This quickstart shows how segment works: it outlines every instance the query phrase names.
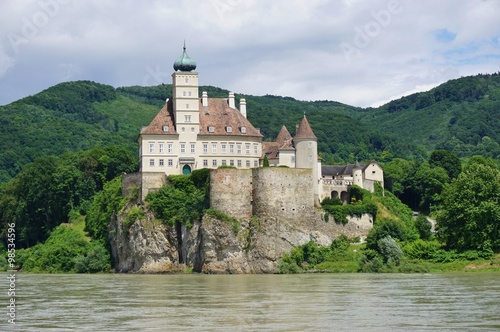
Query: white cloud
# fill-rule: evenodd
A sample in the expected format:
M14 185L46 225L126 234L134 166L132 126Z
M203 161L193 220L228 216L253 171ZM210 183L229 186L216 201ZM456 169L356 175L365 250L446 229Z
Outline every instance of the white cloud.
M44 89L63 80L87 79L117 86L169 83L172 63L182 53L182 42L186 40L189 55L197 61L201 82L248 94L280 94L304 100L329 99L357 106L377 105L406 94L435 86L449 79L467 75L498 71L500 60L500 27L497 22L500 15L498 1L441 1L385 0L375 1L339 0L223 0L139 1L97 0L88 1L62 0L41 0L37 2L1 2L0 7L0 86L0 105ZM59 4L58 10L41 26L37 26L37 32L14 50L8 37L10 32L23 36L23 24L37 24L33 17L45 10L40 4ZM347 61L341 43L352 45L358 55ZM455 36L446 42L436 37L436 31L443 31ZM152 78L155 71L160 72L159 78Z

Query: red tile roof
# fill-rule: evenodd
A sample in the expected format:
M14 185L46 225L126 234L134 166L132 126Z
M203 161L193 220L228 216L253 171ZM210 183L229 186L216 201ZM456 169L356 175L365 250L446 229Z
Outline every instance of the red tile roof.
M304 116L298 128L297 129L294 139L296 138L305 139L312 139L317 140L317 138L311 128L309 124L305 115Z
M227 98L209 98L207 107L203 107L200 99L200 131L199 135L209 135L218 136L222 135L227 136L249 136L262 138L263 136L241 113L238 109L229 108ZM242 133L242 127L246 128L246 133ZM228 132L226 127L231 127L232 131ZM209 127L213 127L213 132L210 132Z
M241 113L238 109L229 108L227 98L209 98L207 107L202 107L202 102L200 97L200 130L199 135L220 136L245 136L262 138L263 136ZM173 101L170 99L155 117L149 125L141 130L141 135L147 134L168 135L177 135L178 133L175 127L173 107ZM170 129L166 132L162 129L166 125ZM246 133L242 132L242 128L246 128ZM213 131L210 131L209 127L213 127ZM232 128L228 131L228 127Z
M178 134L175 127L173 120L172 111L172 104L173 106L172 100L169 100L159 112L147 127L143 127L141 131L141 135L148 134L174 135ZM168 126L168 131L164 131L163 128L164 126Z

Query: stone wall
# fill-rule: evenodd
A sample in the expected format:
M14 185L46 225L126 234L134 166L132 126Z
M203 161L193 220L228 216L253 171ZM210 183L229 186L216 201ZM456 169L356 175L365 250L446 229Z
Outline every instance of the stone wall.
M289 219L290 218L294 219L302 217L314 209L314 193L311 184L313 180L313 174L311 169L300 169L273 167L253 169L253 214L260 217L270 216Z
M124 174L122 177L122 196L127 196L131 194L131 189L132 187L136 187L141 188L142 180L141 174L142 173L138 172L136 173Z
M252 169L222 169L211 170L210 175L210 206L236 218L242 218L249 219L252 215Z
M141 198L140 196L141 201L143 201L149 192L156 191L166 184L166 174L162 172L143 172L142 175Z

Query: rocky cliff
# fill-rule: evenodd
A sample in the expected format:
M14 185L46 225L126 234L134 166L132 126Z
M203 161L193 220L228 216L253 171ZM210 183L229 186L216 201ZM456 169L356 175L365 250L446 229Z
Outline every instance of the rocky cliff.
M153 217L152 213L146 211L143 217L130 224L127 220L126 210L112 220L110 227L110 239L116 270L120 272L159 273L179 272L191 267L195 272L220 274L263 273L274 273L278 259L285 253L290 251L293 247L304 244L312 240L321 245L329 245L333 239L342 234L352 237L356 236L365 237L373 225L370 215L365 215L361 218L352 218L346 225L338 224L333 221L325 221L322 213L318 210L311 212L309 217L300 220L282 219L271 216L241 220L231 223L206 214L201 221L196 222L189 228L182 225L167 227Z

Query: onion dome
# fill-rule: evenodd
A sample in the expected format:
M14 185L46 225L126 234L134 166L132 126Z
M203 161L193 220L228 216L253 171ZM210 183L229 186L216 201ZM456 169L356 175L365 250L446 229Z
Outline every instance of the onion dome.
M183 49L183 54L175 61L173 67L175 71L188 71L186 72L192 71L196 69L196 62L188 56L186 52L186 48L185 43Z

